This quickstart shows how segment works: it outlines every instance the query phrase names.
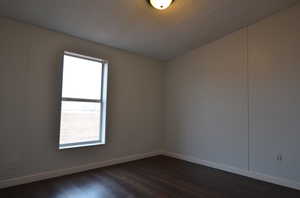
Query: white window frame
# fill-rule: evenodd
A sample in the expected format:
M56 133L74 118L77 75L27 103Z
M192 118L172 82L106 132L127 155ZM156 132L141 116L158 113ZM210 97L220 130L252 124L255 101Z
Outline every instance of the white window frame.
M86 59L92 61L100 62L102 65L101 89L101 97L99 100L91 99L75 98L63 97L62 94L63 76L64 64L64 60L63 63L61 86L60 115L60 121L59 123L61 127L61 109L62 103L63 101L84 102L89 102L100 103L101 107L101 113L100 111L101 117L100 115L101 120L99 120L100 124L100 131L99 129L100 136L99 140L95 141L78 142L74 143L62 144L59 143L59 149L63 149L81 147L100 145L102 145L106 143L106 132L107 104L107 95L108 73L108 61L103 59L96 58L75 53L67 51L64 51L64 56L62 57L68 56L72 56L77 58ZM59 135L61 135L61 130L59 127Z

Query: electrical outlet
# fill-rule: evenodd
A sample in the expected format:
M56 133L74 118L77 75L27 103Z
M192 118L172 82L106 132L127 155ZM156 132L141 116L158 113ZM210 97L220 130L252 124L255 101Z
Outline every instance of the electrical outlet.
M277 162L278 161L282 161L283 159L282 154L278 154L276 157Z

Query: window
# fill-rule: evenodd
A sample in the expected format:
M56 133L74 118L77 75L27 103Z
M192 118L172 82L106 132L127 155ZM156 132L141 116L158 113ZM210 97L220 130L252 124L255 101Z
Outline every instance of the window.
M61 103L59 148L61 149L86 146L105 144L106 111L108 64L106 61L69 52L64 52L63 65L63 73Z

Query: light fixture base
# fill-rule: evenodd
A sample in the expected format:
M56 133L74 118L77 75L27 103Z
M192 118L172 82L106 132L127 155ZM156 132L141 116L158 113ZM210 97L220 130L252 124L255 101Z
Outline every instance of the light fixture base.
M159 10L164 10L171 6L172 2L173 4L175 0L146 0L149 4L152 7Z

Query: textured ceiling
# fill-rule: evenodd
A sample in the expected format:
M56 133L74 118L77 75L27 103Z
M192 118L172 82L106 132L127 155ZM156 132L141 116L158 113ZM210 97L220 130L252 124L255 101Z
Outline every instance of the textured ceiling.
M154 9L147 4L145 0L0 0L0 16L7 16L15 19L79 37L85 39L134 52L162 60L168 60L225 35L252 23L273 13L279 10L291 6L299 0L175 0L174 4L168 9L163 11L159 11Z

